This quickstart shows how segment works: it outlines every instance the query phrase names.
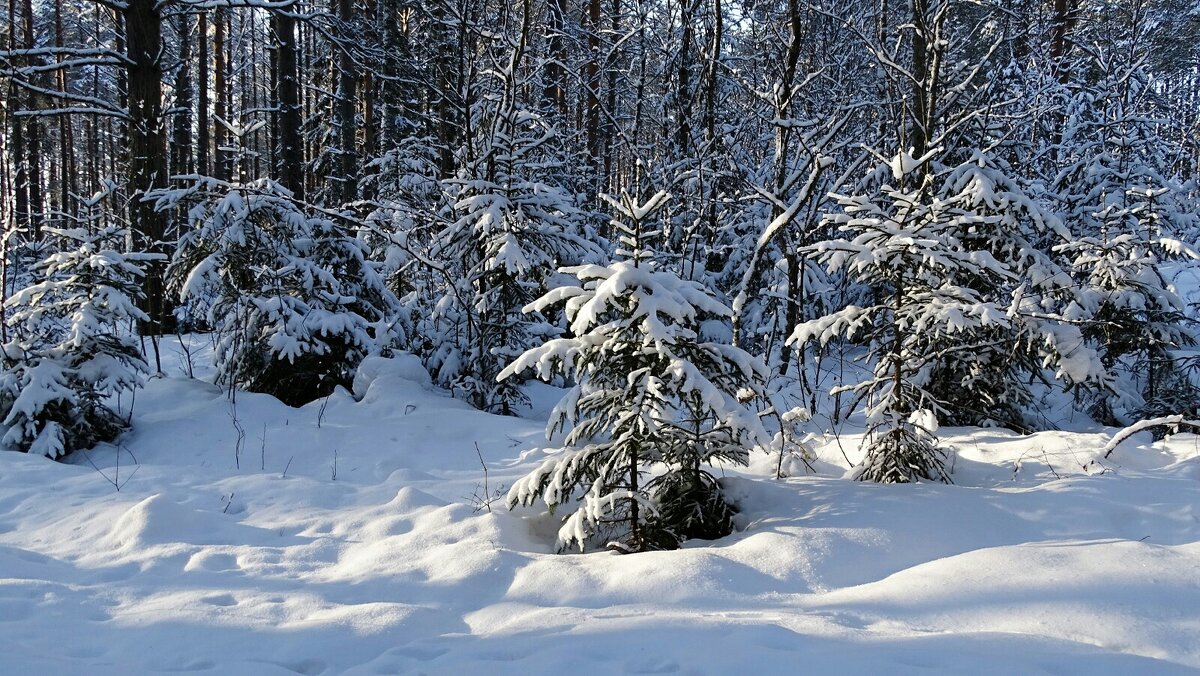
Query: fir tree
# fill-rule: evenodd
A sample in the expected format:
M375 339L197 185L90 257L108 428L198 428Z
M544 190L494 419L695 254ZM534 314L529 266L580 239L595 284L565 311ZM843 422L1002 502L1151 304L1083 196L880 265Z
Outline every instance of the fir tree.
M1132 46L1130 55L1100 51L1091 55L1091 65L1098 74L1097 82L1074 93L1071 103L1074 109L1062 148L1065 164L1052 183L1053 195L1075 237L1053 249L1074 277L1079 288L1062 313L1084 326L1083 335L1099 354L1107 376L1100 385L1083 389L1081 399L1094 417L1107 424L1125 423L1140 416L1158 417L1182 411L1163 386L1189 394L1195 390L1181 374L1175 349L1194 343L1183 303L1164 275L1164 263L1197 257L1195 251L1181 239L1197 234L1200 217L1194 188L1175 178L1179 148L1161 135L1170 128L1157 105L1145 55Z
M1136 417L1159 417L1178 413L1192 404L1178 401L1164 387L1176 390L1185 397L1196 390L1187 379L1181 377L1172 351L1196 343L1183 302L1163 275L1163 264L1168 261L1200 258L1192 247L1177 239L1125 232L1120 234L1083 237L1058 247L1057 252L1071 257L1072 269L1081 282L1075 298L1066 309L1067 314L1084 323L1083 335L1097 350L1107 375L1101 386L1087 389L1089 412L1101 422L1109 424ZM1129 373L1144 373L1146 377L1140 388L1134 376L1118 377L1117 370L1122 367ZM1110 207L1108 216L1124 210Z
M928 350L940 338L950 338L954 344L945 349L972 349L953 336L1010 324L1005 312L975 289L955 283L967 277L998 284L1011 273L987 253L971 249L961 236L967 224L986 227L996 220L962 212L963 197L947 200L935 198L931 153L918 159L902 152L887 164L896 186L884 183L878 194L836 197L843 211L829 215L830 221L839 225L844 238L820 243L809 249L832 271L843 270L873 291L874 303L863 307L853 305L798 326L790 341L802 345L815 338L823 344L836 337L859 338L870 344L869 359L875 360L871 377L853 387L867 396L866 457L855 471L856 479L880 482L950 481L944 465L944 453L936 445L937 414L941 408L935 396L926 388L931 370L944 352Z
M1070 385L1102 381L1103 372L1095 367L1094 352L1080 347L1082 334L1058 315L1058 311L1076 295L1075 281L1050 250L1073 239L1061 221L1000 168L996 158L977 152L960 166L939 171L936 176L936 194L954 216L957 227L949 232L963 247L991 257L1006 273L1001 275L975 275L968 267L947 271L946 284L965 287L1004 310L1007 321L969 330L929 334L924 352L932 356L927 388L943 409L944 423L958 425L1004 425L1023 430L1033 427L1026 419L1026 409L1032 400L1030 384L1045 366L1058 367L1058 376ZM1062 368L1073 364L1089 368Z
M4 346L4 370L0 385L0 396L7 428L3 442L21 450L53 458L112 439L128 426L128 420L113 406L120 396L140 388L149 369L132 334L133 323L148 319L134 302L140 295L145 263L162 258L151 254L122 253L115 248L127 235L126 230L110 227L90 232L87 228L59 229L46 227L43 231L59 240L61 248L37 266L43 280L17 292L6 303L11 338Z
M349 233L349 225L337 222L341 217L295 203L287 191L268 179L238 185L201 177L192 187L165 195L162 204L190 202L191 229L181 238L170 275L182 299L209 298L211 307L208 319L220 335L215 354L219 383L270 394L290 405L297 406L332 392L335 386L348 386L361 358L398 338L393 332L397 301L366 256L366 245Z
M589 265L563 269L577 277L581 285L556 288L526 308L537 311L563 304L573 338L558 338L526 352L499 375L503 379L529 369L545 380L560 372L574 379L574 386L554 410L548 434L566 428L565 447L512 487L507 498L510 507L542 500L553 510L572 501L582 491L582 504L566 517L559 533L559 547L584 546L602 538L621 551L673 548L688 537L716 537L730 532L732 513L712 475L702 467L718 462L746 464L749 449L766 438L758 419L745 403L761 395L766 367L742 350L725 344L703 342L698 335L699 323L708 318L728 319L730 312L701 285L656 267L647 242L647 222L666 201L666 194L658 193L640 205L627 196L619 200L605 196L618 214L612 225L621 232L620 260L607 266Z
M369 260L377 262L379 273L398 302L396 324L406 337L405 349L424 358L428 367L431 356L440 343L440 331L436 323L435 304L439 287L452 283L453 277L443 265L428 258L430 244L447 226L447 214L452 213L453 195L447 193L438 177L437 149L432 146L433 139L425 137L407 137L398 140L397 146L370 164L359 190L374 196L359 238L367 245Z
M435 309L453 325L466 322L454 341L455 354L441 357L437 373L442 380L465 392L468 400L481 409L509 415L528 401L518 386L519 378L496 379L500 371L521 353L555 333L537 312L523 316L522 308L547 290L547 280L558 267L601 259L600 251L589 239L582 214L564 188L550 177L561 173L557 133L543 117L518 105L519 91L523 83L520 71L526 45L519 40L511 42L504 66L493 73L497 91L481 97L472 110L472 127L480 132L462 152L465 162L457 177L446 181L447 192L455 195L453 222L436 238L431 251L434 258L450 261L461 274ZM523 21L531 20L526 6Z

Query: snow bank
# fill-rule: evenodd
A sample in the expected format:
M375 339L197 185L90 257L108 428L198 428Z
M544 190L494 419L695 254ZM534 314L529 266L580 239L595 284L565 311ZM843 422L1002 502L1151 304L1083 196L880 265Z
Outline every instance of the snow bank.
M6 637L6 672L122 674L179 671L220 674L537 673L847 673L1192 673L1200 667L1200 439L1186 434L1159 443L1137 436L1088 471L1110 434L1054 432L1023 437L1001 430L942 429L938 434L953 451L956 485L876 486L836 479L846 464L833 438L816 441L817 464L833 475L771 480L774 460L760 455L748 471L724 479L739 508L740 532L717 542L690 542L683 550L634 555L550 553L558 519L529 509L509 513L491 499L538 462L543 421L492 417L434 390L414 359L365 361L353 390L292 410L267 397L239 394L233 407L216 387L178 378L156 379L139 398L134 432L117 447L100 447L66 465L17 453L0 453L0 629ZM855 440L846 435L840 442L854 460ZM234 416L245 433L239 451Z

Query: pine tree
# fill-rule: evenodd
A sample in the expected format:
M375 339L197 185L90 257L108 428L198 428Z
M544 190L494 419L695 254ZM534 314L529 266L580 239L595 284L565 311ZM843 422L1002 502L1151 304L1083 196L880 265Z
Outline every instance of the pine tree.
M584 547L601 538L622 552L672 548L689 537L718 537L731 531L732 508L725 502L715 478L702 467L719 462L746 465L749 449L767 439L757 417L746 404L761 395L766 367L736 346L701 341L698 327L707 317L727 320L731 313L703 286L656 267L647 240L647 222L668 198L661 192L640 205L625 195L619 200L605 196L618 215L612 224L621 234L620 260L607 266L589 265L563 269L578 278L580 285L556 288L526 308L537 312L563 304L573 337L556 339L526 352L499 375L502 380L529 369L545 380L560 372L574 379L574 386L554 410L548 434L567 428L565 447L512 487L507 498L509 506L530 505L540 498L552 511L572 501L582 490L582 504L564 519L558 545Z
M113 407L120 396L140 388L149 369L133 336L133 323L147 320L146 314L137 307L146 263L161 260L159 255L120 252L115 248L129 233L113 226L92 231L85 228L59 229L46 227L44 231L61 242L61 251L50 255L37 267L43 280L17 292L6 303L11 338L4 346L4 370L0 382L0 400L7 429L3 442L21 450L54 458L113 439L128 426L128 419Z

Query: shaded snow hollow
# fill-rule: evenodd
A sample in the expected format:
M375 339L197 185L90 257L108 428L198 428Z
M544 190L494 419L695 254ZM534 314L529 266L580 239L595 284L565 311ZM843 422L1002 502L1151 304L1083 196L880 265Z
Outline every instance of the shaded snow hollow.
M135 426L121 451L105 445L64 465L17 453L0 453L0 622L3 673L121 674L187 671L218 674L727 674L862 673L1191 673L1200 669L1200 437L1181 435L1153 445L1145 434L1123 443L1110 460L1084 471L1113 430L1021 436L998 430L941 430L942 441L955 451L955 485L877 486L840 479L858 439L848 434L818 446L820 475L770 480L775 460L760 454L745 472L726 471L744 530L717 542L692 542L680 551L634 555L550 553L557 520L534 510L477 509L486 496L476 443L488 468L488 491L495 495L543 458L542 421L492 417L432 389L418 363L404 358L368 361L350 392L293 410L266 396L238 394L236 407L214 386L178 377L155 380L139 395ZM538 385L534 408L545 412L555 391ZM118 493L90 463L123 487Z

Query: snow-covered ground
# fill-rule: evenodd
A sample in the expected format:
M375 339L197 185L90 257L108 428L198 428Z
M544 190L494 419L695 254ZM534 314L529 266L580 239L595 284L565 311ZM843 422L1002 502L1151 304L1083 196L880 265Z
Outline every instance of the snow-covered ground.
M125 674L189 671L218 674L504 674L1084 673L1188 673L1200 670L1200 437L1182 434L1162 443L1137 434L1102 463L1091 463L1114 430L1021 436L1002 430L941 430L941 440L955 451L953 485L880 486L846 481L840 474L857 453L854 435L820 439L816 475L773 480L776 459L759 454L746 472L725 472L741 510L741 531L718 542L692 542L680 551L632 555L552 553L556 518L484 503L543 457L542 421L488 416L432 388L411 358L366 363L354 390L296 410L261 395L239 394L235 406L213 385L177 376L154 380L138 395L134 429L118 447L102 446L65 464L17 453L0 453L0 672L10 674ZM540 388L536 409L545 411L554 390Z

